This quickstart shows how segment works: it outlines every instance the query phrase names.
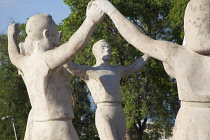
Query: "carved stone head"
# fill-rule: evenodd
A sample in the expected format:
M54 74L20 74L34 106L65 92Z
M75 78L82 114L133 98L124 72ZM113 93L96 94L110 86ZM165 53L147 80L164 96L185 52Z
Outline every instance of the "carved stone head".
M92 50L94 55L96 58L96 59L107 60L111 60L111 47L107 41L103 39L98 41L93 45L93 46Z
M38 50L45 51L51 49L60 45L61 32L58 32L57 30L57 26L53 20L50 14L38 14L36 15L35 15L30 18L29 19L26 24L26 30L27 36L24 43L20 44L20 47L21 51L28 52L33 53L30 51ZM29 53L25 53L27 54Z
M190 0L186 8L184 22L184 27L186 42L188 47L192 50L196 52L201 54L205 54L210 53L210 9L210 0Z

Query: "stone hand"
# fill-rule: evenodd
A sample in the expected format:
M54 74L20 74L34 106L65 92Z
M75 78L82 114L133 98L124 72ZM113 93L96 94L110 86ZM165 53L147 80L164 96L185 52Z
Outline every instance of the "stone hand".
M90 1L87 7L86 14L87 18L91 20L96 24L100 22L103 18L105 15L105 13L98 7L97 6L93 1L94 0L91 0L91 3Z
M94 3L104 12L109 15L111 15L116 9L112 4L112 3L107 0L95 0Z
M8 26L8 35L12 35L16 37L17 37L20 32L20 29L18 28L18 24L14 23Z

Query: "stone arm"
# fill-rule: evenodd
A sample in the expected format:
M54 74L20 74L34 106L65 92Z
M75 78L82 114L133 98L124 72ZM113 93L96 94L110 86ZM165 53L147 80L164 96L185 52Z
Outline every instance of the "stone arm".
M104 13L99 9L93 5L92 6L92 1L88 4L86 15L87 13L87 17L83 23L80 27L70 38L68 42L55 49L48 51L45 52L45 58L50 69L53 69L59 66L63 65L73 59L74 56L82 50L87 44L92 34L93 30L98 22L104 17Z
M25 55L24 57L21 53L20 55L19 48L19 46L17 44L17 37L20 31L16 23L13 24L8 27L8 51L10 59L13 65L15 65L18 69L22 71L23 62L25 59Z
M165 41L160 41L152 39L145 35L141 33L139 29L132 23L121 14L108 0L96 0L95 2L98 7L104 12L108 14L108 15L112 20L120 33L126 40L136 48L142 52L161 61L169 63L173 63L171 62L167 62L169 61L168 56L170 55L174 55L170 53L175 53L178 48L179 45L175 44Z
M176 78L173 67L168 64L164 62L163 63L164 69L168 75L175 79L176 79ZM186 46L186 43L185 36L183 40L182 46Z
M146 55L144 55L133 63L131 65L123 66L120 68L121 73L121 77L124 77L129 75L141 69L146 63L149 59L149 56L145 54Z
M69 61L69 62L64 65L64 66L71 74L81 78L84 79L86 75L86 71L91 68L89 67L91 66L84 65L80 65L75 63L71 61Z

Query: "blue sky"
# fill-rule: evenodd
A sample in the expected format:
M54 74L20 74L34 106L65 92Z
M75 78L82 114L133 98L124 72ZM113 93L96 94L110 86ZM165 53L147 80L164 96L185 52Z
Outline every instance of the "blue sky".
M18 23L26 23L27 19L28 18L36 14L41 14L46 13L52 15L52 16L54 20L57 24L62 22L61 21L65 18L68 17L70 13L70 10L68 6L63 3L63 0L0 0L0 34L3 33L7 33L7 27L14 21Z

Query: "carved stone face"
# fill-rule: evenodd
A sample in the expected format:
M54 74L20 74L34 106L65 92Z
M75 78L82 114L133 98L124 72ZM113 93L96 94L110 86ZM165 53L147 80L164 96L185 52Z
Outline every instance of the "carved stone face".
M111 49L110 45L106 42L99 42L97 45L97 47L95 51L98 59L105 60L110 60L111 58Z
M190 1L187 6L185 11L184 26L186 42L188 47L192 50L196 52L201 54L205 54L210 53L210 9L210 0L190 0Z

